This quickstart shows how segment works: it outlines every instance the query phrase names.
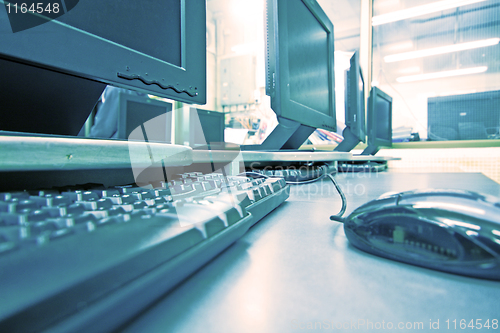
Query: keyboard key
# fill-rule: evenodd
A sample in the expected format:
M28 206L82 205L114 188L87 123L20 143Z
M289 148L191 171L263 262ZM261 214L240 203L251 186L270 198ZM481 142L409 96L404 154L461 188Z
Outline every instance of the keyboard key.
M65 208L66 212L66 214L80 214L84 212L85 211L85 207L84 204L80 203L74 203Z
M12 213L8 213L0 212L0 226L3 225L20 225L26 222L27 220L27 214Z
M0 192L0 200L4 201L8 201L15 198L20 199L28 199L30 195L29 192L23 191L16 191L14 192Z
M18 244L14 242L10 241L9 241L2 236L0 236L0 255L2 255L2 254L13 250L17 248L18 246Z
M0 201L0 212L14 212L15 210L15 203L7 202Z
M45 210L34 210L28 212L26 218L27 222L32 222L43 221L51 217L50 212Z
M78 201L75 203L79 204L83 205L83 206L86 211L103 209L107 209L112 207L113 206L113 202L111 199L107 198L101 198L101 199L85 201Z
M11 204L10 209L11 212L18 212L24 209L35 209L39 208L39 206L35 201L28 199L21 199L13 198L9 203Z
M203 224L207 237L211 237L222 231L225 227L225 225L223 221L219 218L214 218L209 221Z

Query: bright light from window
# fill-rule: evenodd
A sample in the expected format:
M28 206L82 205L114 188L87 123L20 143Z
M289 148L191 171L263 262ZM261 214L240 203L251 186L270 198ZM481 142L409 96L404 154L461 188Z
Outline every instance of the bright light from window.
M465 75L481 73L486 72L488 68L487 66L479 66L481 67L476 67L463 69L446 71L431 73L415 75L399 77L395 80L398 82L403 83L434 79L451 77Z
M445 10L481 2L486 0L444 0L428 4L405 9L385 14L379 15L372 17L372 25L375 26L398 21L420 16L442 11Z
M231 6L232 12L238 19L243 20L247 20L254 21L257 15L263 18L264 12L264 4L263 0L254 0L250 1L246 0L231 0L230 4Z
M412 66L414 67L409 67L399 70L399 73L404 74L410 74L419 73L421 69L420 68L419 66Z
M449 53L478 48L483 47L496 45L500 42L500 38L492 38L488 39L470 42L455 44L415 51L402 53L391 55L384 57L384 61L387 63L400 61L419 58L436 55Z
M260 50L261 45L258 43L248 43L246 44L241 44L231 47L231 51L232 51L238 54L250 54L255 53Z
M412 41L405 41L407 42L403 42L390 45L387 48L388 51L400 51L410 49L412 49L414 45Z

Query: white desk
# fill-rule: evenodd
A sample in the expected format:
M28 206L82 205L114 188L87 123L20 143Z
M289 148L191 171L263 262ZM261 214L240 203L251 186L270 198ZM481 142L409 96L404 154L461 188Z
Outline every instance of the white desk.
M471 320L482 319L483 325L488 318L491 330L479 330L493 332L491 319L500 319L500 282L476 279L439 272L409 265L370 255L350 246L344 234L342 225L329 220L329 215L339 212L340 199L328 179L323 182L293 187L290 199L251 229L244 237L122 329L126 333L167 332L211 332L224 333L267 332L272 333L309 331L308 324L320 331L327 331L334 325L347 325L345 331L385 332L381 325L423 325L423 329L407 329L425 332L430 331L429 324L439 321L439 330L449 332L470 332L460 329L460 320L465 319L468 325ZM388 191L401 191L419 188L462 188L500 196L500 185L480 174L409 174L384 172L377 174L342 174L336 177L344 188L348 201L347 214L361 204ZM447 319L452 327L447 329ZM455 331L453 320L458 324Z

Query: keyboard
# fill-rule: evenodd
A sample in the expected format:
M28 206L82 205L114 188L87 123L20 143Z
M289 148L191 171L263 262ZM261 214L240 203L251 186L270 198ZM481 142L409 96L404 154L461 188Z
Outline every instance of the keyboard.
M204 174L194 172L180 175L177 179L162 183L156 188L144 188L131 185L105 188L93 185L75 188L62 188L33 191L0 192L0 332L107 332L118 327L197 270L243 235L252 226L288 198L290 189L282 178L254 178L243 176L226 176L218 173Z

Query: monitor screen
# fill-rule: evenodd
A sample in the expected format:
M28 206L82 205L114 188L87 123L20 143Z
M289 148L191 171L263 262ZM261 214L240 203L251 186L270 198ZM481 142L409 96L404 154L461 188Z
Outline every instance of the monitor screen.
M304 2L297 0L288 1L287 7L288 51L288 68L290 100L317 112L327 115L331 115L330 105L329 76L328 55L329 51L328 38L328 34L323 25L314 15L309 9ZM281 113L286 115L286 110L282 109Z
M356 96L356 105L351 108L355 109L351 112L353 113L351 126L355 131L357 136L361 142L366 142L366 131L365 112L365 108L364 83L363 76L361 70L358 65L354 72L357 73L357 79L355 82L356 86L356 90L353 92Z
M277 5L277 13L270 19L277 28L274 32L278 38L277 53L268 55L277 63L275 70L277 76L276 93L279 97L272 99L272 108L278 116L296 121L307 126L332 130L336 128L335 110L334 65L333 25L315 0L269 0L267 5ZM278 19L274 23L273 19Z
M76 135L90 113L106 85L120 87L188 103L206 104L206 5L204 0L156 0L141 2L131 0L109 1L104 2L96 0L52 2L57 5L58 15L51 6L51 14L17 11L12 1L0 0L0 69L4 69L0 92L1 101L9 100L2 109L1 113L15 118L0 126L0 130L69 135Z
M189 126L190 130L189 136L190 138L190 146L195 147L201 146L208 147L208 145L220 146L224 141L225 115L221 112L212 111L193 108L190 108Z
M119 91L118 96L119 113L121 115L118 120L117 133L117 137L121 139L134 140L153 142L159 142L172 143L172 104L167 102L149 98L147 95L141 95L126 91Z
M376 122L375 131L375 136L377 140L381 140L390 141L392 137L392 130L390 127L390 123L389 119L391 116L391 102L383 98L378 98L375 102L375 108L374 121Z
M266 54L266 94L271 97L271 108L276 113L279 124L261 145L242 146L243 150L265 150L298 149L317 128L321 128L332 131L336 131L335 96L334 71L334 36L333 25L316 0L267 0L266 29L267 33Z
M379 147L392 147L392 97L391 97L377 87L372 87L369 97L367 119L368 147L361 153L365 155L374 155L379 149Z
M105 5L101 5L98 9L92 7L92 1L81 1L75 8L59 18L60 22L123 46L178 67L182 67L182 62L181 9L181 0L163 0L161 1L142 1L138 7L134 2L110 1ZM88 12L92 19L81 20L82 12ZM148 19L134 20L131 25L131 14L138 18L143 17Z

